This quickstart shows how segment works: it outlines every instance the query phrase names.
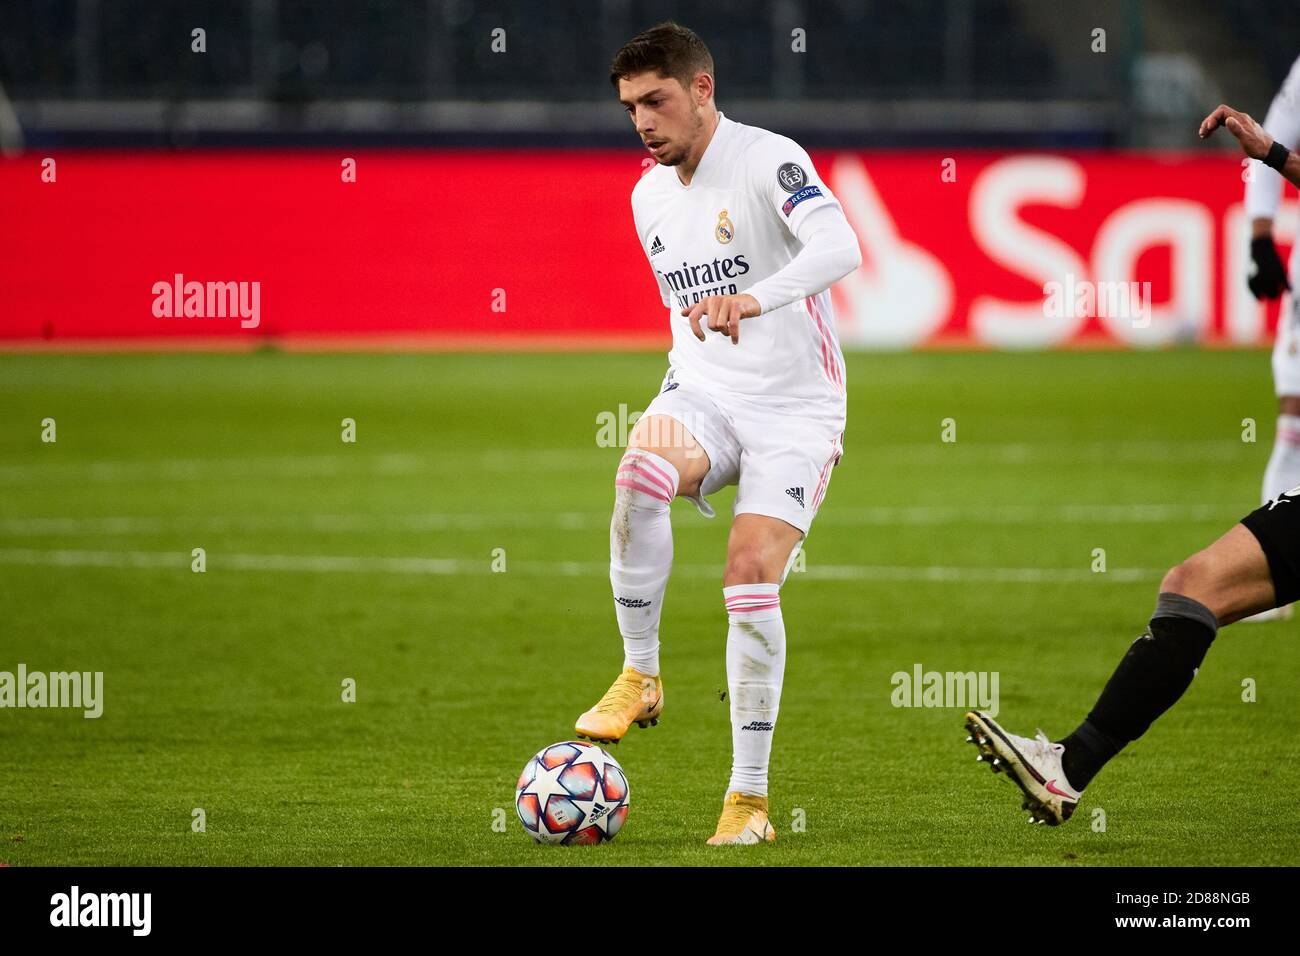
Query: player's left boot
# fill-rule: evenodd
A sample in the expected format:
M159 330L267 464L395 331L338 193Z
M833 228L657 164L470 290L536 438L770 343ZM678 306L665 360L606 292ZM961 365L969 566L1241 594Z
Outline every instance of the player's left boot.
M722 813L714 836L706 841L708 845L751 844L776 841L776 833L768 817L768 797L743 794L732 790L726 796Z
M975 711L965 715L969 741L980 750L977 760L987 762L995 773L1005 772L1025 792L1022 808L1030 811L1029 822L1059 825L1070 818L1083 792L1074 790L1067 781L1061 761L1065 746L1052 742L1040 729L1034 739L1008 733L988 715Z

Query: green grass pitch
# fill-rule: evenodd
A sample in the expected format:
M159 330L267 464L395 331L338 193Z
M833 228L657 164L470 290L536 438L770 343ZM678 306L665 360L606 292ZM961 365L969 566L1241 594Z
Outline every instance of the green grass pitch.
M1256 504L1276 411L1264 352L850 355L847 448L806 546L806 565L782 589L790 652L771 775L775 846L708 848L730 768L721 572L732 492L717 495L713 522L680 500L673 507L677 562L662 624L665 718L612 749L631 779L631 815L616 842L596 848L537 847L526 837L512 809L514 778L536 749L572 737L573 719L602 693L622 662L605 567L617 448L597 446L598 414L645 407L663 376L662 354L296 355L269 351L246 355L0 356L0 669L104 671L104 716L92 721L71 710L0 709L0 862L11 864L353 865L358 864L944 864L971 865L1290 864L1300 857L1300 637L1294 624L1237 625L1222 632L1184 700L1100 774L1066 827L1028 827L1014 786L976 763L957 708L894 708L890 675L912 669L998 672L1001 720L1018 733L1070 731L1149 616L1162 571L1214 539ZM206 573L191 572L192 548L206 549ZM356 420L356 443L341 441L342 419ZM44 418L55 419L57 442L40 441ZM1259 422L1258 442L1242 441L1246 418ZM206 812L206 833L191 831L193 809ZM344 679L356 680L356 703L341 700ZM1093 572L1095 549L1105 549L1106 572ZM940 441L948 417L958 440ZM1241 699L1249 677L1258 700Z

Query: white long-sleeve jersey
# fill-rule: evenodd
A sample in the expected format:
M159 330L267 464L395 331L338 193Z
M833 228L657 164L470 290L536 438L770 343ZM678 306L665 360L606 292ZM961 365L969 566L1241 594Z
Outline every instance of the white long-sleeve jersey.
M801 399L843 408L845 378L829 287L861 263L857 239L837 200L819 176L806 152L790 138L729 120L720 111L718 125L688 186L682 184L675 167L657 165L642 176L631 194L635 225L668 312L674 340L668 362L676 371L675 380L711 392L777 405ZM708 295L754 294L763 314L742 321L738 346L723 334L706 330L705 342L698 341L681 311Z

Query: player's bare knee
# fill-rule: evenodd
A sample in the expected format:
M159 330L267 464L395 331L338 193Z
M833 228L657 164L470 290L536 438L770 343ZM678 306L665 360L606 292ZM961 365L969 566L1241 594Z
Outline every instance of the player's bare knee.
M677 471L679 486L676 493L688 497L698 495L701 482L711 466L707 454L681 422L671 416L661 415L650 415L640 418L628 441L628 452L641 451L655 455L670 463Z
M1201 552L1185 560L1168 571L1161 582L1160 592L1178 594L1207 604L1216 584L1216 576L1212 567L1213 562Z
M1169 593L1182 594L1187 576L1187 572L1184 565L1180 563L1167 571L1160 582L1159 593Z
M761 548L745 546L733 550L729 553L724 573L724 586L763 583L772 579L765 566L764 556Z

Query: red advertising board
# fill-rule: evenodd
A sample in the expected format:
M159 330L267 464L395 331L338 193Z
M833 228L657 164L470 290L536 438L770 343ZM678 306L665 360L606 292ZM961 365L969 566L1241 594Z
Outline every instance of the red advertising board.
M289 345L319 343L566 347L664 343L668 330L650 267L633 229L629 195L646 159L638 151L316 151L62 152L0 160L0 347L77 343L253 345L272 337ZM1028 348L1088 345L1151 346L1183 341L1252 346L1270 341L1279 308L1257 305L1244 284L1249 263L1241 159L1232 153L981 153L812 151L815 165L840 199L862 242L864 265L834 287L837 319L846 348L953 346ZM1300 219L1289 187L1276 225L1288 241Z

